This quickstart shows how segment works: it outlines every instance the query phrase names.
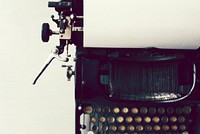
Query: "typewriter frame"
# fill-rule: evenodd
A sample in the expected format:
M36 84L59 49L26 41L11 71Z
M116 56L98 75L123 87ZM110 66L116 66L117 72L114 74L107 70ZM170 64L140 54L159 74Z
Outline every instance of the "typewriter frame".
M126 134L130 133L133 134L137 133L141 134L160 133L181 133L186 134L190 133L193 134L200 133L200 65L200 49L194 50L169 49L147 48L88 48L84 47L83 37L84 31L80 28L84 27L83 21L84 17L83 10L83 0L62 0L59 2L50 2L48 7L54 7L59 14L59 19L57 20L53 18L52 19L60 29L59 33L51 31L47 25L46 30L47 32L43 41L46 42L52 34L60 34L60 46L56 47L55 51L53 56L44 68L39 74L34 83L54 58L59 58L59 55L63 52L66 45L72 44L76 44L75 71L72 71L71 66L68 67L67 76L69 79L73 75L75 75L75 80L76 130L76 134ZM131 100L118 98L110 96L107 96L100 91L102 87L99 82L99 65L100 61L107 61L113 59L117 59L126 60L126 62L167 62L178 60L184 60L193 64L193 69L191 73L193 76L193 83L188 96L186 96L182 99L167 101L153 101ZM66 31L65 32L67 25L73 31L69 31L70 36L63 37ZM118 116L124 119L122 121L118 120ZM70 14L76 15L70 19ZM103 120L101 120L100 116L104 116ZM69 23L66 23L65 16ZM75 22L72 26L70 22ZM162 119L167 116L167 120ZM131 120L126 120L129 116ZM136 107L135 111L131 110ZM148 116L148 120L144 119Z
M83 32L73 32L72 35L72 39L76 47L76 56L75 60L76 64L75 73L75 91L76 113L76 134L86 134L82 130L86 129L87 125L82 122L82 116L85 112L85 107L93 105L109 106L127 107L129 108L134 107L138 107L140 108L145 107L149 108L153 106L156 108L163 107L167 110L170 106L174 108L187 106L191 107L192 111L190 115L186 115L186 118L189 118L187 122L187 127L188 127L186 131L189 133L200 133L200 127L199 123L200 117L200 97L199 99L200 91L200 85L199 81L200 77L200 53L199 49L195 50L166 49L148 48L149 49L119 48L87 48L83 47ZM178 101L166 102L152 102L121 100L115 99L103 96L101 92L96 89L99 89L98 85L94 79L98 74L95 73L97 68L89 68L93 63L89 61L84 64L84 60L90 59L94 59L101 60L106 57L109 57L108 53L116 52L120 53L121 52L128 51L132 53L144 53L142 54L148 53L149 57L145 55L141 56L137 56L131 60L146 61L150 61L152 60L161 61L177 59L181 58L192 61L196 67L196 80L194 89L190 95L182 100ZM83 14L83 1L74 0L74 5L75 5L74 9L75 14L82 16ZM160 57L152 58L150 55L153 53L160 53ZM149 132L144 130L140 132L136 130L132 132L145 133ZM161 130L157 132L152 130L153 133L162 133L166 132ZM96 83L91 85L94 87L88 87L90 83ZM120 133L131 133L127 131L121 132L117 131ZM96 133L100 134L104 132L99 133L97 131L93 133ZM178 132L179 130L172 132L173 133ZM95 89L91 91L89 88ZM163 54L169 56L162 56ZM169 129L167 132L171 133ZM183 130L179 132L184 132ZM178 115L177 113L174 115Z

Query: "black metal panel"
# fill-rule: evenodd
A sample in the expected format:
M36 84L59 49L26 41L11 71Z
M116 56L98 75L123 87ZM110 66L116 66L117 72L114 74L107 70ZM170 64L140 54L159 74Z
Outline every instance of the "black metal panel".
M74 13L79 16L83 16L83 0L73 0L73 13Z

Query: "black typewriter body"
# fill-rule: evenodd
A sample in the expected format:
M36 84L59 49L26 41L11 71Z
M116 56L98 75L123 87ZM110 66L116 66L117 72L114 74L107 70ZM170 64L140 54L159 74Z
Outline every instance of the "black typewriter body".
M200 93L198 80L200 71L199 64L198 51L190 50L171 50L150 48L148 49L133 49L91 48L77 47L76 70L75 82L76 90L76 133L85 134L89 133L102 134L113 134L117 133L122 134L144 134L166 134L170 133L179 134L196 134L200 132L199 120L200 120L200 105L199 97Z
M199 49L193 50L146 48L123 48L123 43L121 48L94 48L84 47L83 35L85 31L72 31L71 39L66 38L76 46L75 69L73 74L70 66L66 77L71 77L72 74L75 76L75 82L76 134L200 134L200 53ZM64 26L60 24L62 21L62 14L65 17L69 15L68 10L65 10L66 5L71 6L70 12L78 16L83 16L83 0L61 0L61 3L50 3L49 7L54 7L61 17L61 21L53 20L61 27L66 29L66 22ZM83 21L83 17L80 17L75 19L74 27L84 27ZM61 45L56 49L63 49L67 40L61 37L60 41ZM51 61L44 67L46 68ZM46 42L49 38L45 39Z

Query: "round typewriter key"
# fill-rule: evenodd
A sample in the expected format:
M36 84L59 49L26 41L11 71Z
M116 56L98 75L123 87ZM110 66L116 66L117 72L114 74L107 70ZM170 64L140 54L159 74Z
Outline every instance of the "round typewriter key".
M175 131L179 128L175 125L172 125L171 128L172 131Z
M162 107L160 108L158 108L158 113L160 114L164 114L165 113L165 109Z
M119 126L119 130L123 132L127 129L126 128L124 125L120 125L122 126Z
M117 107L116 106L113 110L114 113L119 113L120 111L121 110Z
M190 106L184 106L183 109L183 113L186 114L190 114L192 110Z
M104 110L104 112L108 113L112 110L108 107L105 107Z
M137 131L143 131L143 129L144 129L142 125L137 125L136 128Z
M182 114L183 110L182 112L182 108L176 108L176 113L178 114Z
M117 117L116 121L117 119L117 122L121 123L125 120L124 119L122 116L118 116L120 117Z
M158 123L160 120L160 118L156 116L152 118L152 120L153 122Z
M146 131L152 131L152 126L148 125L146 125L145 128Z
M161 120L163 123L167 123L169 119L168 118L167 116L163 116L161 119Z
M87 134L94 134L94 132L92 131L88 131Z
M171 122L176 122L177 120L178 119L174 116L170 117L170 119Z
M95 123L96 122L96 118L95 117L91 117L90 122Z
M185 117L181 116L179 117L178 118L178 122L181 123L185 122Z
M141 115L142 114L146 114L148 111L149 110L145 107L142 107L140 110Z
M92 107L93 106L87 106L86 108L85 106L84 113L87 114L91 114L93 110Z
M104 117L100 117L99 120L102 124L103 123L106 121L106 118Z
M184 125L180 125L179 128L179 130L183 131L186 130L186 126Z
M126 121L127 123L131 123L133 120L133 118L129 116L127 118L126 116Z
M114 132L117 130L117 127L113 125L109 127L110 130Z
M137 114L138 113L138 109L136 108L132 108L131 111L133 114Z
M113 117L108 117L107 119L108 123L113 123L115 120L115 118Z
M95 112L100 113L101 112L101 108L100 107L96 107L98 108L95 108Z
M158 125L156 125L152 128L156 131L160 131L161 129L162 128Z
M106 126L102 126L102 129L104 132L108 130L108 127Z
M144 120L144 122L149 123L151 122L151 118L149 117L145 117Z
M138 123L142 122L142 118L138 116L136 117L135 118L135 122Z
M133 125L129 125L131 126L128 126L128 130L132 132L133 130L134 132L135 128Z
M167 109L167 113L169 114L173 114L174 112L174 108L170 107L168 108Z
M123 113L128 113L129 109L126 107L125 106L122 110Z
M181 133L183 134L189 134L189 132L188 131L184 131L184 132Z
M98 129L98 128L95 124L93 127L92 125L92 130L95 131L99 130Z
M155 114L156 112L156 108L152 107L150 108L149 109L149 113L151 114Z
M163 125L162 128L163 131L168 131L169 130L169 126L167 125Z

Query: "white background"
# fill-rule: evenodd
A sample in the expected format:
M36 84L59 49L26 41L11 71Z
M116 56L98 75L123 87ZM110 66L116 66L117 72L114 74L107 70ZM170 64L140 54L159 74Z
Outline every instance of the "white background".
M48 8L48 0L0 0L0 50L1 54L0 59L0 134L73 134L75 130L75 118L74 111L75 107L74 102L74 87L73 82L68 82L66 78L66 68L61 68L62 63L58 61L54 60L41 77L36 85L32 85L33 80L42 65L48 56L51 49L54 46L58 43L58 37L52 37L49 43L43 43L40 38L40 33L42 22L50 22L53 30L57 30L55 24L51 23L50 15L52 14L57 15L54 9Z
M151 47L164 48L187 49L196 49L200 47L200 0L134 0L84 0L84 45L87 47L95 46L96 47L115 47L122 48L120 47L129 48L141 48Z

